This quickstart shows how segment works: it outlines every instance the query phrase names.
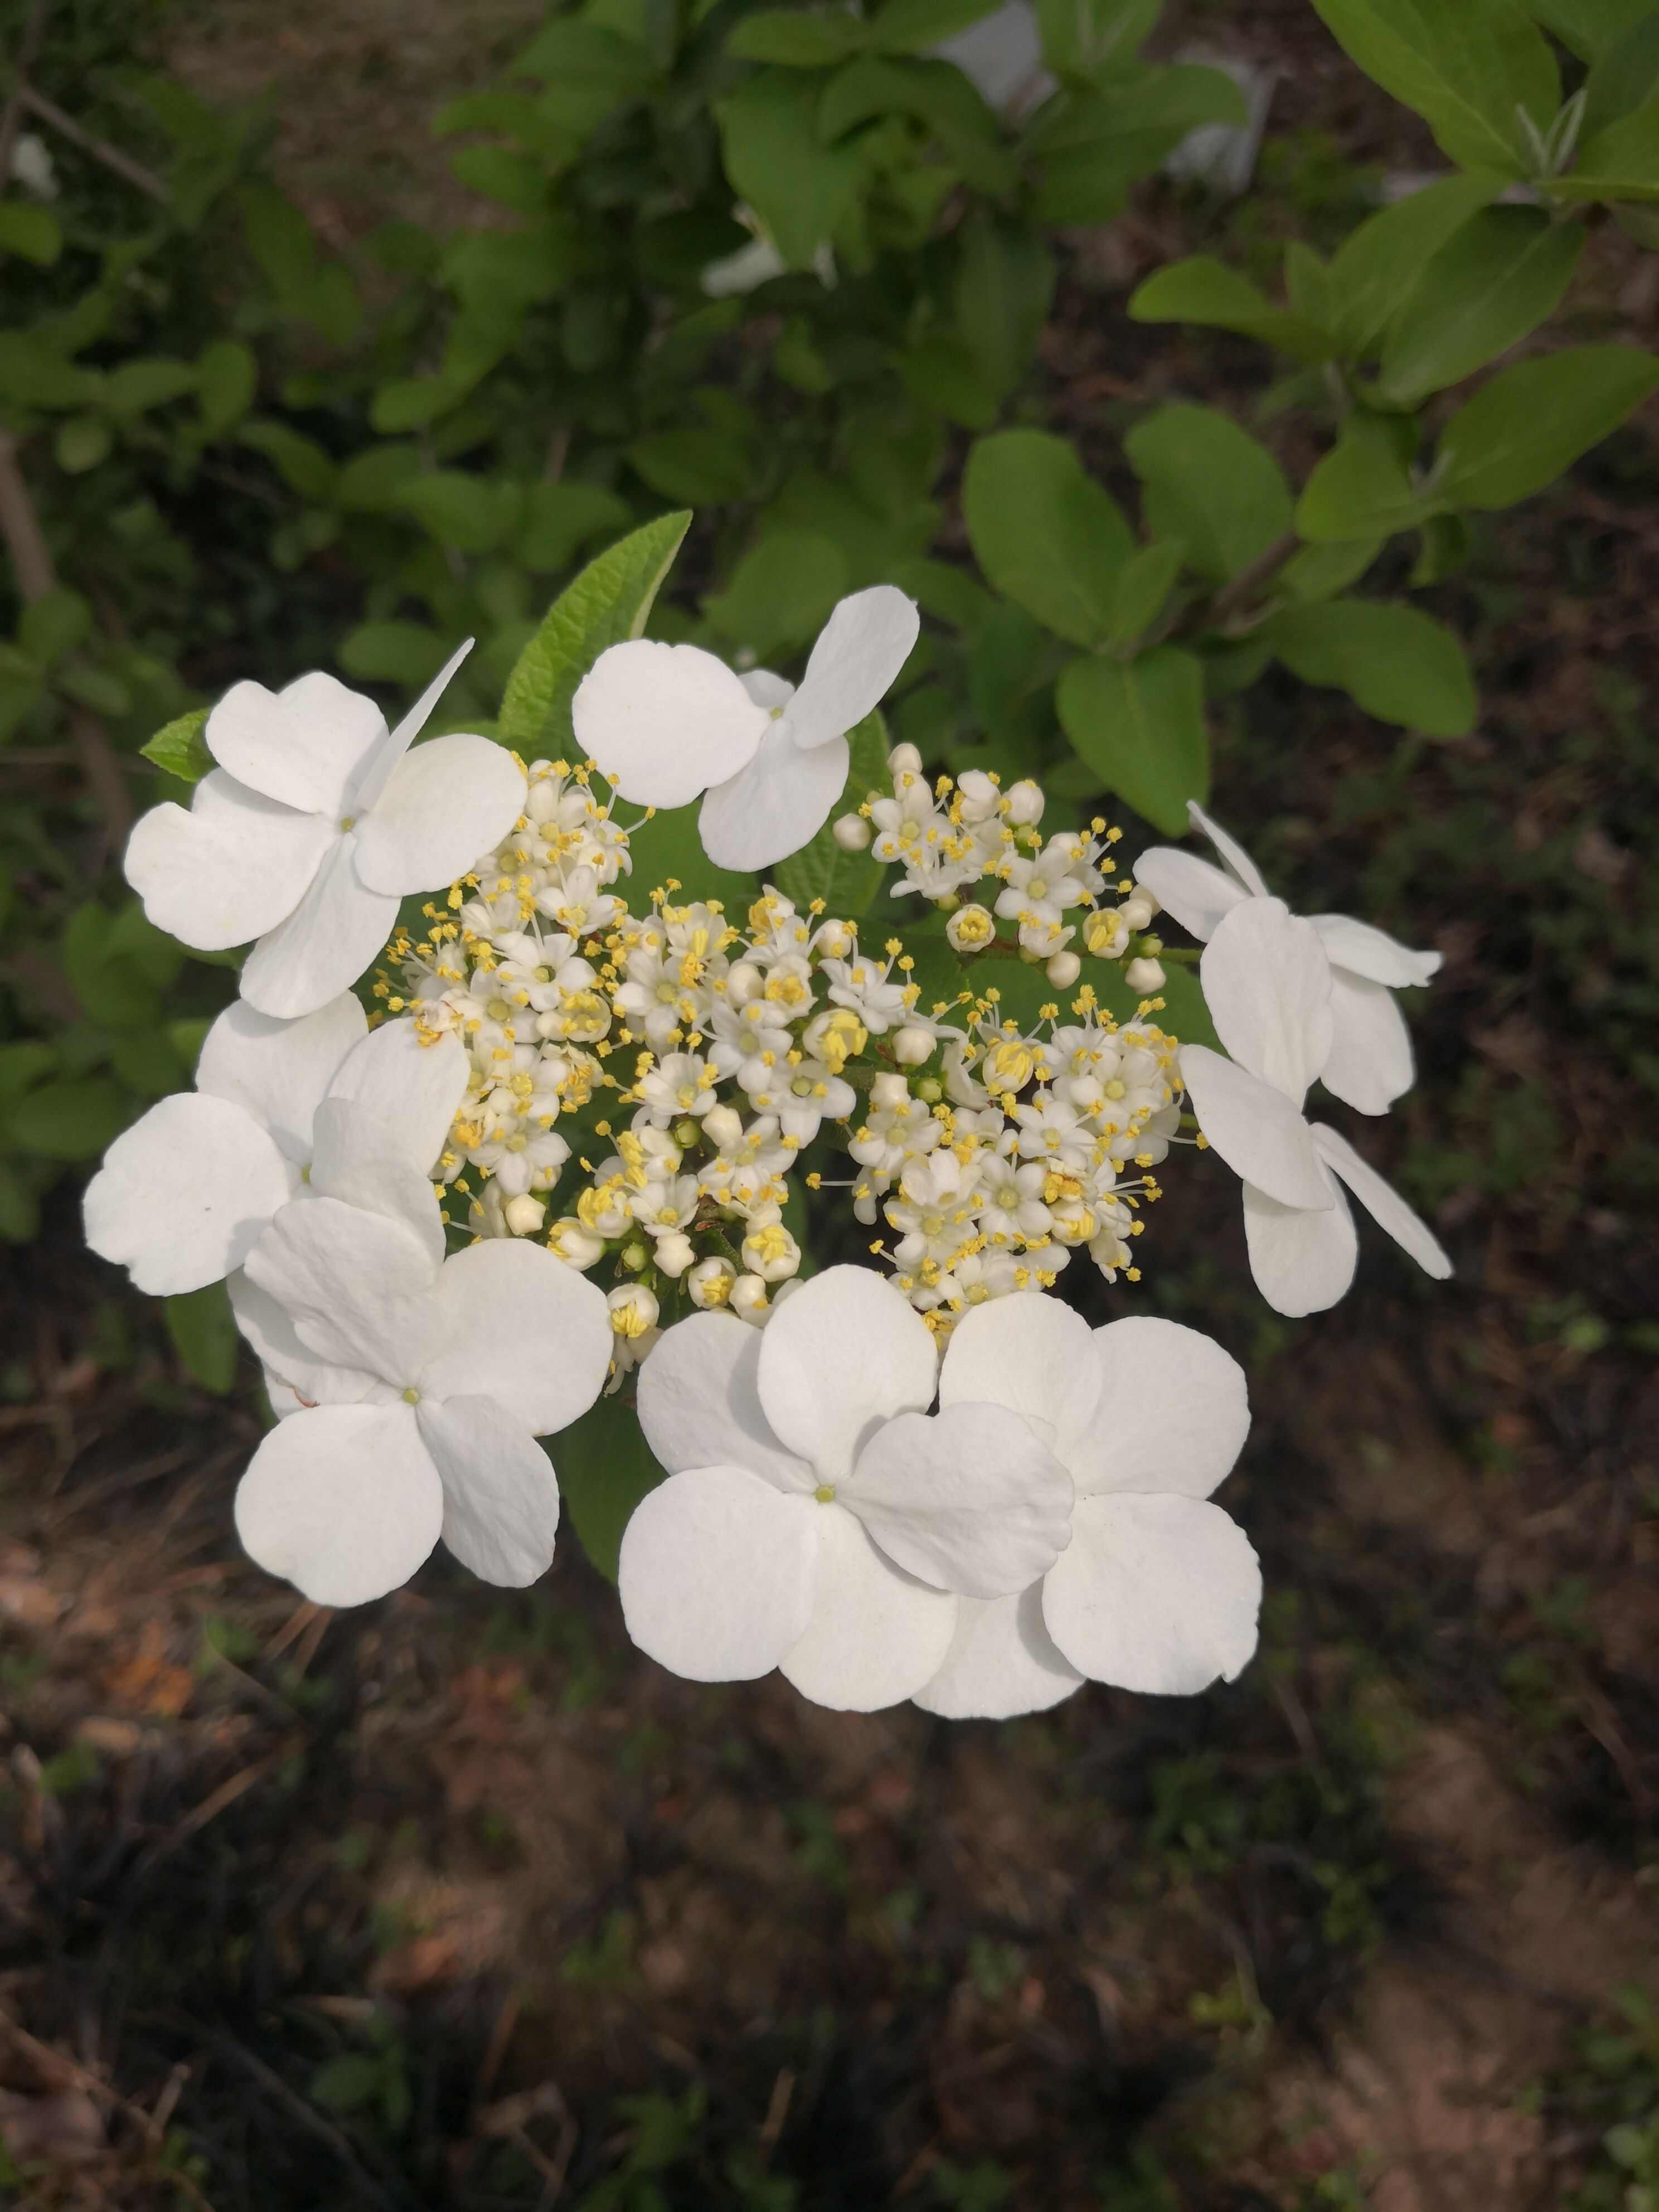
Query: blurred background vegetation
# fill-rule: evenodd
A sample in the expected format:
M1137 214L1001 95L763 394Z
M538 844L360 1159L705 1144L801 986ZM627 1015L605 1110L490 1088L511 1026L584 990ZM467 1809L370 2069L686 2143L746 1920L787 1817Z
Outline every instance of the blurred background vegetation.
M654 0L351 1L5 1L0 22L0 2201L50 2207L1049 2207L1097 2212L1651 2210L1658 2201L1659 1390L1655 1390L1659 769L1650 701L1659 459L1643 395L1659 340L1659 137L1643 139L1659 19L1623 0L1559 1L1468 0L1486 73L1519 88L1474 121L1402 106L1354 63L1359 0L1058 5L984 96L933 50L987 13L968 0L891 0L864 18ZM1300 911L1360 911L1446 960L1415 1014L1422 1080L1370 1145L1455 1251L1449 1294L1373 1250L1341 1309L1292 1324L1261 1308L1221 1174L1186 1176L1159 1211L1149 1290L1247 1361L1257 1421L1229 1504L1262 1550L1270 1595L1261 1656L1235 1686L1170 1705L1100 1691L1008 1727L817 1712L777 1683L717 1691L671 1680L626 1648L606 1585L569 1544L543 1587L503 1597L434 1562L416 1589L349 1616L297 1605L235 1558L228 1500L261 1413L214 1303L149 1307L78 1246L83 1167L148 1100L181 1085L230 976L149 930L115 866L128 820L170 789L137 748L234 680L326 666L395 702L476 632L450 726L477 726L548 599L592 548L678 504L699 513L655 630L787 664L842 592L890 577L928 617L891 720L939 766L1036 772L1066 807L1117 793L1132 853L1201 787ZM1545 448L1508 482L1457 482L1456 410L1521 372L1519 414ZM1477 181L1424 229L1357 266L1348 242L1450 159ZM1130 697L1158 730L1162 780L1099 738ZM1535 54L1579 117L1554 139Z

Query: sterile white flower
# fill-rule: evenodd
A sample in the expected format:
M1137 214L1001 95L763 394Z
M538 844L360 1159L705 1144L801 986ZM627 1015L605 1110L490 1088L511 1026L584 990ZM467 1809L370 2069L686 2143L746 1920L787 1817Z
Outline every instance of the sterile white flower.
M1313 923L1291 916L1283 902L1261 895L1243 898L1217 921L1200 965L1205 1000L1230 1060L1197 1044L1182 1048L1179 1068L1206 1142L1243 1180L1245 1229L1253 1275L1268 1304L1289 1316L1324 1310L1340 1300L1353 1279L1358 1240L1341 1185L1345 1183L1383 1228L1431 1276L1449 1277L1452 1264L1425 1223L1334 1128L1305 1121L1302 1103L1330 1048L1332 975L1323 946Z
M482 737L457 733L409 750L465 651L465 646L390 733L375 703L321 672L304 675L275 695L256 682L236 684L210 714L203 734L217 766L198 784L188 810L169 802L149 811L133 829L125 867L151 922L197 949L222 950L257 940L241 970L240 994L264 1014L294 1018L313 1012L362 975L390 935L401 896L450 884L510 830L526 799L526 776L508 750Z
M347 992L295 1022L276 1021L238 1000L217 1018L203 1043L192 1091L163 1098L114 1141L84 1195L87 1243L102 1256L127 1267L137 1288L155 1296L185 1293L221 1279L240 1266L278 1208L299 1193L346 1194L343 1180L356 1170L341 1136L320 1111L327 1097L354 1102L372 1117L368 1134L377 1154L391 1154L408 1173L428 1176L440 1155L467 1079L465 1054L453 1036L422 1042L412 1021L391 1021L370 1035L359 1002Z
M395 1218L327 1198L283 1206L247 1259L245 1273L256 1297L237 1317L270 1369L304 1401L262 1442L237 1489L236 1528L250 1556L320 1605L355 1605L385 1594L412 1576L439 1539L482 1579L516 1588L536 1579L551 1561L560 1507L555 1470L534 1438L567 1427L594 1402L605 1383L614 1341L605 1298L599 1288L538 1245L509 1239L482 1241L446 1261L435 1201Z
M1235 1462L1249 1425L1244 1374L1208 1337L1159 1318L1128 1317L1091 1332L1079 1316L1051 1297L1023 1293L974 1306L955 1327L940 1372L941 1413L970 1405L976 1418L994 1405L1017 1417L1068 1472L1075 1490L1069 1540L1046 1574L1015 1593L961 1601L950 1651L915 1702L946 1717L1004 1717L1053 1706L1089 1678L1141 1692L1188 1696L1240 1673L1255 1650L1261 1581L1254 1550L1230 1516L1208 1500Z
M847 732L872 711L899 674L919 635L915 605L893 586L876 586L841 600L814 646L799 689L764 670L740 677L702 647L636 639L614 646L600 655L575 692L572 711L576 739L623 797L639 803L672 809L707 792L698 823L704 849L719 866L744 871L765 867L805 846L839 802L849 769Z
M1051 1564L1064 1537L1072 1487L1052 1453L1027 1423L1003 1407L977 1403L926 1414L935 1391L934 1343L926 1325L884 1279L865 1269L837 1266L798 1286L757 1334L725 1315L696 1315L665 1333L641 1374L639 1413L649 1445L671 1477L636 1508L622 1540L619 1591L630 1637L669 1669L697 1680L749 1680L778 1668L803 1695L838 1710L872 1711L914 1694L936 1673L952 1642L960 1590L990 1596L1022 1588Z
M1440 953L1413 951L1372 926L1340 914L1309 916L1330 963L1332 1042L1319 1078L1332 1094L1363 1113L1379 1115L1411 1087L1415 1073L1409 1032L1392 994L1401 988L1427 985L1443 963ZM1134 864L1134 874L1178 923L1200 941L1208 941L1221 918L1244 900L1271 896L1248 853L1194 803L1188 803L1191 820L1213 843L1225 866L1218 867L1176 848L1152 848Z

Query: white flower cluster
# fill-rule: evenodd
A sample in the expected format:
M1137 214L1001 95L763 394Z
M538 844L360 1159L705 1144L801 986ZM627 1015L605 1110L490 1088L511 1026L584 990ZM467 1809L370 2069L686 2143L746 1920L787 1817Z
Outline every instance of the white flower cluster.
M1075 1252L1123 1280L1171 1145L1209 1145L1242 1176L1251 1264L1269 1301L1292 1314L1334 1302L1355 1265L1345 1184L1432 1274L1449 1267L1429 1231L1334 1130L1303 1116L1314 1079L1364 1112L1381 1112L1411 1081L1410 1048L1391 993L1437 964L1346 917L1297 920L1212 823L1224 871L1163 848L1121 872L1113 829L1045 834L1042 789L975 773L929 785L910 746L829 834L897 872L891 889L935 908L905 940L761 885L742 915L674 882L640 883L618 796L654 809L697 797L703 846L723 867L768 869L814 838L848 796L849 732L875 708L915 641L911 603L885 586L841 603L795 689L763 671L740 678L700 649L635 641L602 653L575 694L574 725L590 760L530 763L476 735L411 744L455 662L397 728L327 675L232 689L205 723L214 766L185 809L164 805L139 823L126 864L154 921L202 949L249 944L240 998L209 1031L192 1092L162 1101L114 1143L85 1198L88 1241L156 1295L225 1282L279 1417L238 1490L237 1526L251 1554L323 1604L362 1602L405 1581L438 1540L489 1581L532 1581L551 1560L560 1498L544 1437L625 1385L665 1479L633 1514L621 1550L623 1609L640 1648L695 1680L782 1673L823 1704L863 1711L908 1698L947 1716L1015 1714L1054 1703L1089 1679L1169 1694L1235 1675L1254 1650L1261 1578L1244 1537L1210 1502L1249 1426L1243 1375L1208 1339L1150 1316L1091 1330L1052 1293ZM1163 1028L1165 948L1147 932L1160 905L1205 941L1199 973L1225 1058ZM811 1269L808 1194L849 1191L852 1237L882 1264Z

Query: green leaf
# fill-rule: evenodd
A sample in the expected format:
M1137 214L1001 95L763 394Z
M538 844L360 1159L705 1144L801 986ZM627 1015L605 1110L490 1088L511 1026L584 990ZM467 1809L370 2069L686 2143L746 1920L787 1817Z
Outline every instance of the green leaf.
M939 140L965 181L979 191L1000 196L1018 182L1018 168L1004 143L999 119L969 79L952 63L944 60L896 60L866 55L841 69L826 85L817 111L817 135L828 144L874 118L908 115L922 125Z
M790 9L769 9L739 19L726 40L726 53L748 61L807 69L831 66L862 52L866 43L866 27L858 19L844 12L818 14Z
M835 819L845 812L856 811L872 791L887 787L886 761L890 747L884 718L876 710L848 732L850 756L848 773L842 794L829 817L807 845L767 872L768 879L804 914L816 900L823 900L825 915L855 922L861 919L881 892L886 869L868 853L847 853L837 845L832 834Z
M90 636L93 626L92 609L80 594L59 586L24 606L18 622L18 644L37 665L47 669Z
M436 672L448 655L446 641L431 628L410 622L390 620L362 623L341 641L335 656L339 666L348 675L361 680L395 683L418 691Z
M555 572L567 568L580 549L592 539L625 527L630 518L628 506L618 495L597 485L571 482L532 485L526 497L524 519L514 550L520 564L535 572Z
M1585 240L1580 225L1555 222L1540 210L1515 206L1490 206L1475 214L1424 267L1419 280L1386 331L1377 387L1383 403L1412 409L1431 394L1463 379L1522 339L1552 314L1566 289Z
M604 27L568 16L550 22L513 64L513 74L538 76L547 85L537 105L544 123L580 143L618 109L647 95L658 74L650 54L643 47Z
M39 1194L15 1168L0 1160L0 1242L21 1245L33 1243L39 1234L40 1214ZM0 2180L21 2179L15 2166L9 2173L0 2162ZM0 2153L3 2153L3 2142L0 2141Z
M2 1119L10 1143L22 1152L51 1159L72 1163L90 1159L100 1154L127 1124L133 1109L129 1095L121 1086L102 1078L48 1081L15 1102Z
M100 395L103 405L112 413L122 416L139 414L196 389L198 372L192 364L180 361L155 358L128 362L105 375Z
M1332 598L1352 586L1373 564L1386 542L1382 534L1366 538L1310 544L1301 548L1279 574L1278 585L1291 599L1304 605Z
M1181 570L1187 550L1184 539L1170 538L1151 544L1126 562L1116 580L1106 634L1108 642L1120 648L1133 645L1162 612Z
M1426 588L1459 573L1467 565L1474 548L1474 526L1466 515L1449 514L1429 518L1421 529L1419 554L1407 580L1413 589Z
M1581 147L1589 143L1611 123L1640 107L1659 85L1659 10L1646 12L1607 48L1587 74L1583 88L1585 96L1580 139Z
M68 474L84 473L101 464L112 450L114 436L107 420L96 415L83 415L69 419L59 426L54 443L54 453L59 466Z
M1041 237L982 210L963 225L955 295L955 321L986 381L1000 395L1010 392L1030 363L1048 313L1057 276L1053 256Z
M1442 433L1435 480L1443 504L1482 509L1507 507L1543 489L1583 453L1614 430L1659 384L1659 361L1631 347L1607 345L1570 349L1514 366L1494 377L1459 410Z
M1415 483L1406 466L1372 423L1363 420L1351 424L1333 450L1316 467L1304 487L1295 513L1295 526L1301 536L1313 541L1368 539L1416 526L1444 502Z
M262 453L289 486L302 498L322 505L330 500L336 475L335 463L321 447L277 420L260 417L244 421L237 432L238 442Z
M1524 109L1540 134L1548 130L1560 102L1559 83L1554 58L1546 40L1510 0L1313 0L1317 12L1351 58L1386 90L1424 117L1446 154L1462 167L1494 169L1513 177L1530 167L1530 150L1516 110Z
M1150 323L1179 321L1231 330L1258 339L1306 363L1330 359L1334 346L1323 331L1301 315L1277 307L1250 281L1213 257L1199 255L1170 264L1144 282L1130 297L1127 310L1133 319Z
M994 10L1000 0L887 0L867 27L870 41L880 52L895 54L921 53L953 37Z
M411 440L367 446L340 466L332 488L333 502L347 512L399 513L403 485L423 473L426 468L418 446Z
M1101 79L1114 70L1132 68L1137 53L1156 26L1162 0L1036 0L1036 11L1044 58L1052 70L1062 78Z
M602 1396L580 1420L543 1442L557 1477L564 1511L589 1561L606 1580L616 1583L622 1535L636 1505L666 1478L666 1471L652 1457L632 1403L617 1396Z
M1247 119L1243 99L1231 77L1217 70L1194 64L1138 70L1094 93L1068 92L1041 109L1027 142L1042 165L1034 213L1043 224L1083 224L1110 221L1121 212L1131 185L1152 172L1192 129L1208 125L1243 125Z
M1387 324L1421 278L1425 264L1449 242L1458 230L1504 190L1504 179L1494 173L1446 177L1369 217L1352 232L1333 258L1327 272L1334 312L1334 335L1344 355L1362 358L1371 350Z
M1224 581L1246 566L1291 527L1292 498L1277 463L1264 447L1216 410L1171 403L1134 427L1124 439L1125 454L1143 484L1145 519L1153 536L1183 538L1190 565L1205 575Z
M1165 970L1165 980L1158 994L1165 1003L1158 1018L1160 1025L1183 1043L1197 1043L1218 1051L1223 1048L1203 996L1201 986L1194 968L1171 964Z
M757 877L719 867L704 854L698 829L701 800L686 806L654 812L650 819L629 831L632 895L641 911L653 890L665 890L672 880L679 886L674 896L678 900L711 900L721 903L728 911L744 915L758 893Z
M724 590L704 599L703 613L722 638L763 663L814 638L848 585L846 556L829 538L805 532L770 530L738 562Z
M234 1384L239 1353L239 1338L224 1284L216 1283L192 1292L167 1297L164 1302L167 1331L183 1365L194 1380L214 1395L226 1395Z
M62 250L63 234L56 218L46 210L18 200L0 201L0 253L12 253L40 266L49 266L55 263Z
M1089 646L1105 635L1118 572L1135 548L1130 529L1111 496L1087 475L1072 447L1062 439L1036 430L1014 429L981 438L972 447L963 482L963 507L969 539L980 567L995 588L1071 642Z
M828 147L820 143L816 128L819 89L814 78L766 70L715 106L726 174L735 193L755 210L789 269L809 270L818 250L831 236L856 197L862 161L855 146Z
M1388 602L1345 599L1290 609L1269 619L1258 635L1297 677L1308 683L1340 688L1376 718L1437 737L1462 737L1473 727L1479 702L1462 644L1446 627L1413 607Z
M557 754L574 744L568 707L581 678L607 647L641 635L658 591L692 521L689 511L662 516L619 541L588 563L555 603L507 678L499 722L501 739L529 755Z
M1079 755L1102 776L1107 787L1160 830L1175 837L1187 834L1188 801L1205 802L1209 791L1209 746L1204 716L1202 668L1195 656L1176 647L1160 646L1127 663L1084 655L1069 662L1058 680L1056 704L1062 726Z
M52 1046L38 1040L25 1040L0 1046L0 1106L16 1097L46 1077L58 1064L58 1052Z
M228 338L207 347L198 362L198 404L204 430L210 437L220 436L248 410L257 390L257 364L249 347Z
M194 785L216 766L203 734L210 709L194 709L168 722L140 749L142 756L181 782Z
M755 459L745 442L725 432L711 428L690 428L653 433L636 439L626 449L628 459L641 478L662 497L696 506L720 504L746 498L755 488Z
M464 471L442 470L403 479L392 496L394 505L419 522L438 543L472 555L493 551L517 527L523 513L523 489L518 484L491 480Z
M1528 11L1583 59L1595 61L1612 49L1615 43L1635 28L1651 10L1652 0L1528 0Z
M1555 195L1573 201L1622 201L1647 202L1659 199L1659 99L1650 98L1642 106L1607 125L1585 143L1571 172L1551 186Z

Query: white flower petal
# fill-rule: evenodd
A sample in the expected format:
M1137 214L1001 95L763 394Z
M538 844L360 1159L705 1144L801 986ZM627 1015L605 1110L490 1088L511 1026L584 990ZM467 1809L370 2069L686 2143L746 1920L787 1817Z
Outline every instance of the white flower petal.
M1269 896L1267 885L1245 849L1194 801L1188 801L1188 817L1194 827L1208 837L1243 888L1252 896L1263 897Z
M769 1425L782 1444L809 1462L821 1480L836 1485L845 1480L874 1425L903 1412L921 1410L931 1402L937 1383L933 1335L905 1297L886 1279L866 1268L837 1265L813 1277L774 1312L763 1332L757 1374L758 1396Z
M1245 1374L1237 1361L1212 1339L1192 1328L1158 1317L1136 1315L1094 1331L1092 1348L1100 1381L1100 1415L1082 1455L1069 1462L1079 1495L1130 1490L1207 1498L1227 1475L1243 1447L1250 1424Z
M246 1260L248 1278L286 1309L301 1341L323 1359L372 1374L399 1389L413 1385L434 1348L439 1325L432 1291L438 1268L420 1238L403 1223L380 1213L362 1211L330 1197L315 1197L285 1205Z
M480 1579L501 1587L524 1588L542 1576L552 1563L561 1500L554 1468L535 1439L493 1397L456 1396L445 1401L422 1401L417 1416L421 1436L442 1480L443 1494L442 1539L452 1553Z
M277 927L301 902L339 834L331 822L264 799L216 770L198 783L191 810L167 803L140 817L128 842L124 864L126 879L142 900L148 919L180 941L200 950L224 950L250 942Z
M466 1086L470 1070L465 1048L453 1031L424 1039L412 1020L397 1018L368 1034L343 1061L327 1087L330 1097L351 1101L378 1119L395 1125L400 1153L409 1164L426 1173L438 1164Z
M361 816L374 808L410 745L419 735L451 679L470 653L476 641L469 637L453 653L410 708L363 763L342 811Z
M354 825L355 864L359 879L370 890L402 896L448 885L505 840L522 813L527 788L525 775L507 748L480 736L459 733L429 740L406 753L392 769L380 799Z
M1443 965L1443 956L1437 951L1419 951L1405 946L1382 930L1351 917L1339 915L1323 915L1310 917L1333 966L1389 988L1425 987Z
M893 585L878 585L850 595L838 603L814 645L803 680L789 705L788 717L797 745L811 750L850 731L878 705L902 672L920 633L916 605Z
M740 1465L785 1493L811 1491L816 1479L805 1462L781 1446L762 1410L756 1382L763 1334L730 1313L702 1312L692 1314L665 1332L639 1372L637 1416L653 1455L672 1474L692 1466Z
M402 1133L395 1123L376 1116L348 1099L325 1098L319 1106L313 1121L313 1152L308 1193L398 1221L410 1231L425 1249L434 1269L444 1261L446 1241L440 1205L431 1180L404 1154Z
M242 968L240 994L264 1013L295 1018L313 1011L363 975L389 937L398 911L398 898L367 890L356 877L350 839L339 836L317 871L315 878L289 916L258 942ZM251 854L244 865L258 865Z
M289 1194L291 1170L273 1138L243 1107L231 1100L184 1092L161 1100L113 1141L86 1192L83 1205L87 1242L97 1254L127 1267L137 1289L155 1296L183 1294L216 1281L240 1265Z
M1203 996L1222 1042L1234 1060L1273 1085L1298 1106L1329 1053L1332 1034L1330 968L1316 932L1276 899L1253 897L1241 902L1219 921L1200 960Z
M620 1548L618 1584L626 1628L635 1645L674 1674L700 1681L750 1680L771 1671L800 1638L810 1619L822 1513L809 1500L786 1497L742 1468L714 1465L678 1472L643 1498L626 1525Z
M203 733L208 749L222 767L248 788L292 808L337 819L345 810L346 792L362 764L387 732L385 720L373 700L354 692L325 672L313 671L274 693L253 681L234 684L210 714Z
M1252 1273L1263 1298L1277 1311L1294 1318L1328 1309L1344 1297L1354 1276L1358 1242L1346 1198L1333 1179L1330 1187L1333 1202L1328 1211L1292 1210L1247 1181L1243 1186L1243 1218Z
M1205 1047L1189 1044L1180 1048L1179 1066L1193 1109L1207 1142L1235 1172L1278 1198L1283 1205L1324 1210L1334 1202L1300 1109L1280 1091Z
M952 1331L940 1370L939 1389L940 1409L963 1401L1000 1405L1020 1414L1066 1468L1073 1465L1073 1451L1086 1437L1099 1400L1099 1375L1091 1330L1083 1318L1056 1298L1033 1292L994 1298L969 1310Z
M609 1308L602 1289L540 1245L520 1239L484 1239L445 1261L432 1302L443 1323L441 1340L416 1378L423 1393L442 1399L457 1395L494 1396L533 1435L550 1434L568 1425L596 1401L607 1377L612 1347Z
M1201 942L1206 941L1223 916L1249 895L1233 877L1196 856L1174 848L1161 847L1149 849L1133 864L1133 879L1156 896L1161 908L1181 927Z
M1339 1133L1325 1125L1312 1125L1312 1139L1321 1156L1382 1228L1431 1276L1443 1280L1452 1274L1452 1262L1425 1223Z
M795 686L787 679L769 670L757 668L743 672L740 680L747 695L758 705L767 709L769 713L780 712L787 706L795 691Z
M1390 988L1334 967L1332 971L1333 1042L1320 1079L1328 1091L1360 1112L1373 1115L1385 1113L1393 1101L1411 1088L1415 1073L1409 1030Z
M848 771L850 750L844 738L836 738L812 750L803 750L795 738L793 720L778 720L766 731L754 756L738 774L708 789L699 815L699 833L705 852L718 866L744 872L767 867L801 849L811 841L840 801Z
M693 646L636 639L610 647L599 656L576 690L571 707L576 743L623 798L668 809L687 803L708 787L732 775L752 757L770 720L769 713L750 698L740 678L714 656Z
M227 1288L237 1328L264 1366L268 1387L276 1376L300 1407L323 1404L397 1404L400 1394L367 1370L356 1370L323 1359L298 1337L292 1317L282 1305L239 1269L227 1277ZM280 1416L285 1408L272 1403Z
M944 1717L1002 1719L1050 1708L1073 1693L1086 1679L1068 1663L1053 1643L1042 1618L1041 1582L1016 1595L988 1600L960 1599L953 1639L940 1669L913 1699L919 1707Z
M790 1510L817 1516L817 1554L811 1613L805 1630L781 1661L781 1671L802 1695L834 1710L866 1711L881 1709L915 1695L938 1672L953 1637L958 1599L928 1587L890 1563L853 1515L836 1505L807 1503Z
M264 1439L237 1488L234 1520L242 1545L258 1565L293 1583L313 1604L352 1607L381 1596L407 1582L428 1557L438 1538L444 1513L441 1479L407 1407L330 1406L303 1410L280 1422Z
M1043 1583L1045 1624L1063 1656L1090 1678L1141 1693L1195 1695L1218 1677L1232 1680L1255 1652L1262 1585L1257 1558L1243 1533L1219 1507L1186 1496L1123 1493L1081 1498L1074 1513L1073 1542Z
M1068 1540L1073 1485L1066 1469L1022 1417L1000 1404L962 1402L943 1408L937 1415L903 1413L875 1431L838 1494L890 1559L932 1586L983 1599L1016 1593L1045 1572Z
M367 1036L367 1019L357 1000L349 992L341 994L309 1015L292 1022L273 1018L238 999L215 1020L204 1042L194 1077L198 1091L236 1102L267 1128L289 1159L303 1166L311 1157L313 1121L318 1105L348 1056Z

